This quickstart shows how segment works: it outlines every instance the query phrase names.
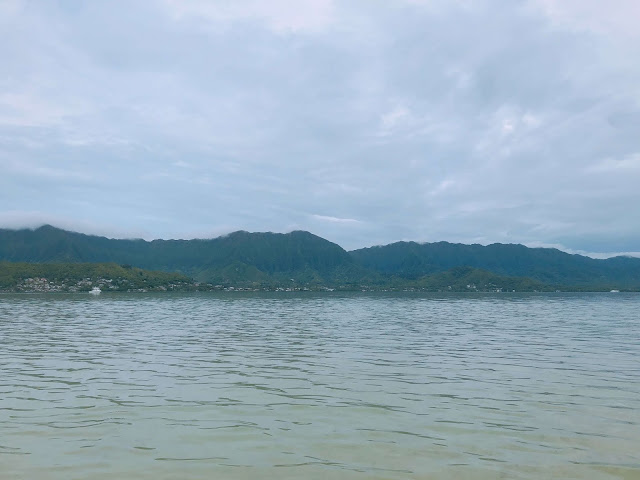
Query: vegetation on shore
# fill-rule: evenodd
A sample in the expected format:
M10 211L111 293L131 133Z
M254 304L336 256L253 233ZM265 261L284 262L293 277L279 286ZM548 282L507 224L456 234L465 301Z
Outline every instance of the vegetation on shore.
M301 282L294 280L280 281L269 278L258 281L251 281L238 277L234 280L225 279L220 283L207 283L197 282L182 274L145 270L130 266L111 263L22 263L0 262L0 292L44 293L49 292L87 292L96 287L108 292L200 291L412 291L435 292L534 292L557 291L559 287L544 284L528 278L499 276L489 272L469 267L457 267L444 272L423 276L414 280L391 276L379 278L374 282L348 282L325 284L317 281ZM575 288L560 287L564 291L580 291ZM609 290L605 287L599 290Z
M176 290L189 290L197 287L192 280L182 274L154 271L149 271L127 265L119 265L112 263L22 263L0 262L0 291L25 292L85 292L97 287L104 291L153 291Z

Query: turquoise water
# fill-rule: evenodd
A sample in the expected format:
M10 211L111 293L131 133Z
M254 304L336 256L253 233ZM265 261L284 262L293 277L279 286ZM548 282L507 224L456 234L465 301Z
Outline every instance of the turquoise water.
M579 479L640 478L640 294L493 294L479 295L307 294L285 292L269 294L206 294L0 295L0 479L289 479L572 478Z

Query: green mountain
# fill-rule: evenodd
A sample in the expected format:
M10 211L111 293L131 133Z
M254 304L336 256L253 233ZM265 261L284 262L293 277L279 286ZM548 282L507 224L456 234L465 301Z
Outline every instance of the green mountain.
M469 290L473 284L479 290L505 289L526 290L543 290L562 286L577 289L640 289L640 259L623 257L599 260L545 248L528 248L521 245L495 244L489 246L454 244L445 242L429 243L402 242L348 252L339 246L308 232L296 231L286 234L237 232L213 239L199 240L156 240L152 241L113 239L66 231L49 226L36 229L10 230L0 228L0 261L40 263L111 263L134 266L142 269L181 273L199 281L222 285L264 287L295 285L386 288L403 288Z
M640 287L640 258L618 257L607 259L594 259L585 256L569 254L553 248L531 248L515 244L469 245L444 242L432 243L399 242L387 245L360 249L350 252L354 259L364 267L383 274L394 275L409 279L445 271L455 267L467 266L492 272L501 276L527 277L548 284L579 286L636 288Z
M350 255L338 245L307 232L297 231L286 234L237 232L213 239L203 240L156 240L148 242L143 240L110 239L66 231L49 226L44 226L34 230L12 230L0 229L0 260L15 262L110 262L133 265L140 268L183 273L199 281L233 284L265 284L291 282L316 284L323 283L354 282L371 274L358 265Z

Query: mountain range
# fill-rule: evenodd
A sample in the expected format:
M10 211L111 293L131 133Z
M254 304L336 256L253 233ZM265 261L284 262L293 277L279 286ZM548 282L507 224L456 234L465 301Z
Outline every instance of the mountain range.
M548 248L531 248L515 244L469 245L444 242L431 243L401 242L349 251L332 242L305 231L286 233L252 233L240 231L213 239L169 240L113 239L68 231L46 225L39 228L18 230L0 229L0 261L40 263L101 263L108 262L151 270L181 273L201 282L243 285L282 285L375 286L415 287L425 289L484 289L503 288L525 290L564 288L581 290L640 289L640 258L622 257L595 259Z

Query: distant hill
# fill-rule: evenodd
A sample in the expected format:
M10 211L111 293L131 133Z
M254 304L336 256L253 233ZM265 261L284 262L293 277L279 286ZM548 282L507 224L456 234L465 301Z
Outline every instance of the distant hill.
M444 242L430 243L398 242L389 245L359 249L350 252L353 258L362 266L382 274L395 275L412 280L421 276L445 271L455 267L467 266L492 272L503 276L528 277L547 284L581 286L608 287L640 287L640 258L618 257L601 260L579 255L572 255L552 248L531 248L515 244L469 245Z
M150 241L114 239L66 231L50 226L44 226L37 229L9 230L0 228L0 261L42 263L100 263L109 262L151 270L181 273L201 282L242 286L302 285L353 286L366 285L381 288L387 286L432 289L467 289L467 285L485 285L485 289L499 288L531 290L563 286L581 290L640 289L640 259L623 257L601 260L565 253L555 249L533 248L510 244L477 245L401 242L347 252L342 247L308 232L296 231L287 234L238 232L212 239Z
M37 229L10 230L0 229L0 260L15 262L110 262L133 265L140 268L183 273L199 281L242 284L290 281L312 283L328 283L356 281L368 275L343 248L308 232L296 231L286 234L237 232L213 239L203 240L155 240L150 242L141 240L111 239L66 231L50 226L44 226Z

